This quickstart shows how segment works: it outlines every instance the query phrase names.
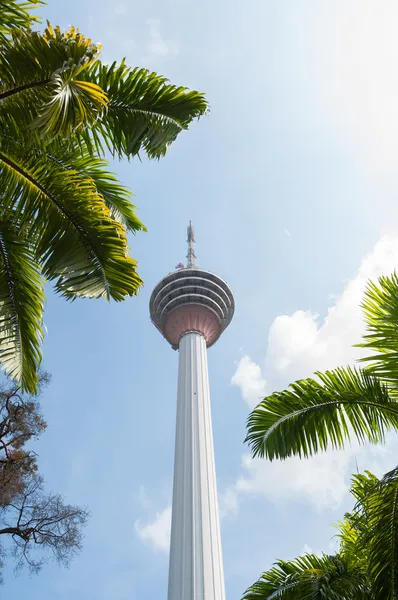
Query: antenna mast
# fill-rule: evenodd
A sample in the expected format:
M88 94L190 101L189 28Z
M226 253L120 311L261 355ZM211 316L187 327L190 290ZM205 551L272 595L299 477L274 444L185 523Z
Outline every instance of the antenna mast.
M194 246L195 242L194 231L191 219L189 225L187 229L188 252L186 257L188 262L187 263L187 268L192 269L196 268L196 256Z

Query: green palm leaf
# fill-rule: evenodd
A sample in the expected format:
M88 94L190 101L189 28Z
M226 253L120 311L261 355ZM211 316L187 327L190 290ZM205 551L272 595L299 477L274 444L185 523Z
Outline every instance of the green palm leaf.
M398 277L396 273L388 277L384 276L379 278L378 283L369 282L362 305L364 311L367 328L367 332L364 336L364 343L358 345L372 351L370 355L361 360L366 364L366 370L387 382L392 388L397 387L398 380Z
M8 35L14 30L20 28L30 28L34 22L39 22L39 19L31 14L31 11L39 8L44 3L39 0L26 0L22 1L18 0L9 0L0 3L0 36Z
M341 556L318 556L311 554L306 554L292 561L285 561L279 560L270 570L265 572L259 580L244 593L243 600L370 600L371 598L368 584L363 572L354 565L350 564Z
M15 144L4 142L0 152L0 187L8 192L11 205L17 201L18 216L30 230L30 234L36 241L39 258L43 266L43 271L48 279L57 279L56 287L67 299L80 296L121 300L127 295L136 294L142 282L136 272L136 262L128 256L125 229L110 216L109 211L91 178L84 178L73 170L66 170L40 153L28 153Z
M130 69L125 64L104 66L98 60L100 48L73 27L65 32L50 25L42 32L32 31L30 10L42 2L8 0L0 5L0 120L2 131L0 142L0 214L12 216L14 225L20 227L22 239L28 239L35 266L49 280L54 281L56 290L67 298L85 297L121 300L138 292L142 282L137 273L137 262L128 256L127 233L145 229L136 214L129 190L119 183L103 156L107 148L113 155L131 157L145 151L150 158L160 158L182 130L187 129L192 121L206 112L207 104L203 94L170 85L166 79L144 69ZM11 347L3 344L0 337L0 351L10 373L33 390L34 380L26 381L26 356L23 368L11 366ZM37 324L37 339L41 339L41 329ZM41 360L36 354L36 368Z
M124 62L107 66L97 61L92 67L82 73L82 78L97 83L108 96L109 102L107 109L91 131L95 147L101 151L106 147L111 153L120 157L137 155L141 151L145 151L149 158L159 158L165 154L168 146L174 141L180 132L187 129L193 120L206 113L208 106L203 94L169 84L168 80L145 69L129 69ZM87 136L88 144L92 137Z
M81 176L83 180L87 179L91 179L95 185L97 192L103 199L110 212L112 218L132 232L142 231L146 231L145 227L138 218L136 214L136 208L131 202L132 192L119 182L114 173L109 171L109 165L108 161L91 154L82 142L74 149L70 144L61 146L57 143L46 146L46 153L49 159L66 170L74 171Z
M37 130L40 136L36 138L36 144L42 136L69 136L77 129L94 121L104 110L108 103L106 95L97 83L85 81L81 76L84 70L89 68L98 55L99 48L72 27L64 33L49 24L44 33L21 30L14 32L11 38L2 39L0 45L0 117L5 124L20 133L25 125L25 134Z
M384 476L380 481L373 475L369 473L354 476L354 490L359 500L357 507L357 511L364 514L366 521L366 535L363 542L368 552L369 573L372 581L375 597L385 600L395 600L398 596L398 467Z
M6 218L1 218L0 223L0 361L6 373L19 381L23 389L34 394L38 385L37 369L41 361L41 345L43 337L42 323L44 299L44 281L34 255L34 250L24 236L20 226Z
M330 446L334 448L341 448L353 436L361 443L367 442L376 443L383 441L385 433L389 428L398 428L398 404L389 394L388 387L364 371L348 368L317 374L320 380L307 379L296 382L285 391L277 392L266 398L253 410L248 419L246 440L250 445L254 456L266 456L270 459L285 458L295 455L307 457Z

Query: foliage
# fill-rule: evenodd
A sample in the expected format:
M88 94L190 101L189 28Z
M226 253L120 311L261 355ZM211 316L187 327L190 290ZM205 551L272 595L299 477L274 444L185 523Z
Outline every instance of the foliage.
M340 448L352 437L362 443L366 441L376 443L384 440L385 432L390 429L398 429L398 405L397 401L398 381L397 360L398 278L394 273L391 277L380 277L378 284L370 283L367 288L363 304L366 322L366 331L363 344L358 344L370 353L361 361L365 368L342 368L317 375L319 380L307 379L291 384L287 390L275 393L267 397L253 410L248 419L248 429L247 440L251 446L254 455L267 456L271 459L292 456L311 456L319 450L324 450L329 446Z
M287 390L275 393L265 399L253 410L248 419L248 428L247 441L251 444L253 455L266 456L271 459L276 458L284 458L295 455L307 457L330 446L334 448L342 448L347 440L354 437L361 443L366 442L377 443L383 441L385 433L390 428L398 428L398 403L390 394L387 385L364 371L352 368L340 369L317 374L320 381L309 379L302 380L290 385Z
M207 104L203 94L172 85L164 78L145 69L130 68L123 62L107 66L99 62L100 48L73 27L64 32L48 23L43 32L32 30L31 8L37 7L38 3L7 0L0 8L0 123L2 131L0 151L0 361L6 373L20 382L23 389L33 393L37 388L43 330L44 283L52 281L58 293L70 300L80 297L112 299L118 301L137 293L142 283L137 271L137 262L129 256L127 233L145 230L130 201L131 193L116 179L103 155L108 151L119 158L132 158L144 152L150 158L160 158L182 130L206 112Z
M369 585L364 578L364 573L357 569L341 555L334 556L306 554L292 561L279 560L270 570L263 573L261 579L245 592L244 600L351 600L369 600L374 597L370 594Z
M369 524L368 517L372 510L368 508L371 495L379 493L378 480L373 474L366 473L354 476L352 483L351 491L357 502L352 513L346 514L344 520L337 525L339 542L339 549L337 554L333 556L323 554L319 556L307 553L296 559L289 561L278 560L272 568L262 574L261 578L245 592L243 600L373 600L395 597L386 595L380 590L372 568L373 557L369 549L369 539L374 533L373 526ZM391 558L387 561L391 566Z
M371 353L360 361L365 364L368 372L386 382L389 386L391 395L397 395L398 369L398 330L397 326L398 320L398 277L395 272L389 277L381 276L377 284L373 282L369 282L362 305L367 326L367 331L364 337L364 342L360 346Z
M87 511L75 506L66 505L59 494L47 494L44 490L43 480L37 472L37 455L26 447L29 441L38 437L44 431L46 424L40 412L38 397L23 394L20 388L12 384L2 386L0 393L0 536L8 541L0 546L0 556L3 562L10 556L14 558L16 569L27 566L31 572L38 572L43 564L52 556L61 564L67 565L81 547L82 529L86 522L88 515ZM49 381L48 374L40 373L40 384L43 388Z
M351 439L374 443L383 441L387 429L398 430L398 370L397 366L398 322L398 278L395 273L390 277L381 277L377 283L369 283L362 306L365 314L366 330L363 343L358 344L369 353L362 361L363 369L340 369L322 374L318 373L318 380L308 379L291 384L287 390L275 393L263 400L249 416L247 437L254 455L265 456L271 459L293 456L310 456L329 447L340 448ZM356 572L365 568L371 587L371 598L378 600L395 600L398 595L398 466L379 480L370 473L353 476L352 493L358 501L354 511L341 525L340 535L342 542L339 558L349 555L356 558ZM263 590L262 598L301 598L307 596L283 595L280 588L275 596L266 595L272 572L268 571L258 583L258 589ZM308 595L309 598L340 598L329 591L329 595ZM361 598L359 592L347 593L346 598ZM282 563L273 568L280 572ZM304 576L300 573L298 579L302 582Z
M37 17L33 16L31 12L32 10L36 10L43 2L40 0L7 0L7 2L2 1L0 4L0 36L6 36L19 27L28 28L38 21Z

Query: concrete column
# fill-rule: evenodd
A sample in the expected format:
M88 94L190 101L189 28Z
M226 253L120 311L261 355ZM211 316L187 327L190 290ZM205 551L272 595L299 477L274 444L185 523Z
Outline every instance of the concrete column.
M179 345L178 389L172 519L168 600L225 600L224 578L221 545L211 417L206 341L200 333L190 332L182 336Z

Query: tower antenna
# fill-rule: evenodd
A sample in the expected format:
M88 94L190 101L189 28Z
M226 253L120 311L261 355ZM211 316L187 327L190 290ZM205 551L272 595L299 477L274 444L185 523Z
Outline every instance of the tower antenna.
M192 269L196 268L196 256L194 247L195 241L193 225L190 219L187 231L188 252L186 257L188 262L187 263L187 268Z

